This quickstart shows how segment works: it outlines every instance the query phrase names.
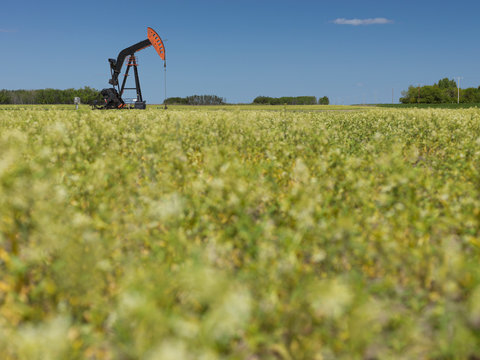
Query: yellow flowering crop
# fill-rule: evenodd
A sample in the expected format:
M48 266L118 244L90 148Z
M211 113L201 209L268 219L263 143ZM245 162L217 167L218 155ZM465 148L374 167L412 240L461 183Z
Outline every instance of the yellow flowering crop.
M130 111L76 111L51 107L0 108L0 355L4 359L440 359L480 359L480 110L428 110L368 109L353 111L301 111L228 108Z

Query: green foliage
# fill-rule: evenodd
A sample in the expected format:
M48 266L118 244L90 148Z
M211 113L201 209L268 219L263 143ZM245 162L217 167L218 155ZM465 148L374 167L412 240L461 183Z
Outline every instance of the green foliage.
M166 99L165 98L164 104L171 105L187 105L188 103L188 102L187 98L175 97L171 97Z
M407 92L402 92L402 98L400 98L400 102L404 104L430 104L449 103L453 103L454 101L453 97L450 96L448 89L442 89L436 85L434 86L428 86L418 87L410 86Z
M461 103L459 104L455 103L433 104L420 104L414 103L412 104L376 104L375 107L384 108L391 108L406 109L411 108L411 109L415 108L420 109L461 109L476 108L480 107L480 103Z
M168 98L163 102L167 104L186 105L220 105L225 104L226 100L222 98L215 95L192 95L194 96L189 96L185 98L178 97L174 97Z
M457 86L456 82L452 79L444 78L440 80L439 80L437 84L438 87L443 90L448 89L454 89L454 91L457 87Z
M478 88L468 88L466 89L462 89L460 93L460 99L461 103L467 103L465 104L474 103L480 103L480 89Z
M0 104L10 104L12 103L11 96L10 92L7 90L0 90Z
M408 90L402 92L402 96L399 101L404 104L439 104L458 103L458 90L455 81L444 78L436 84L432 86L425 86L419 87L409 86ZM460 89L460 102L465 104L480 103L480 88L476 88Z
M0 104L73 104L74 97L80 97L83 104L92 104L94 100L101 101L102 97L98 90L89 87L85 87L80 89L68 89L64 90L52 89L28 90L0 90Z
M258 96L253 100L253 104L284 105L312 105L317 103L316 97L312 96L285 97L275 98L263 96Z
M328 97L326 96L322 96L324 97L319 98L318 103L320 105L329 105L330 102Z
M380 109L352 112L227 111L194 110L98 111L45 111L34 106L29 110L0 110L0 344L2 359L473 359L480 357L480 266L480 111L476 109L456 110Z

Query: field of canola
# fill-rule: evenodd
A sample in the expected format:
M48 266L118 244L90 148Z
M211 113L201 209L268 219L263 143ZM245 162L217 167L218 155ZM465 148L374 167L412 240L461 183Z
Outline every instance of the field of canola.
M144 359L148 360L281 359L480 359L480 110L376 109L348 112L306 112L247 110L223 110L69 111L52 108L0 109L0 345L2 359Z

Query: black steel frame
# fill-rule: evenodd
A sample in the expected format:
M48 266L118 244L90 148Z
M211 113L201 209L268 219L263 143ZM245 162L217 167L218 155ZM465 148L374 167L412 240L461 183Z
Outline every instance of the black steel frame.
M141 91L140 83L138 73L137 64L134 55L130 55L127 66L123 81L122 82L121 88L119 90L119 96L122 97L124 92L124 90L136 90L137 98L137 102L139 102L143 103L143 99ZM127 78L131 67L133 67L135 80L135 88L125 88Z

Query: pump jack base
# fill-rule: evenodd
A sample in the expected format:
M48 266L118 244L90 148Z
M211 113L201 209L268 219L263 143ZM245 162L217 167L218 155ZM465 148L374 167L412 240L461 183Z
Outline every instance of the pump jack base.
M134 103L134 109L146 109L146 101L142 101L140 102L138 101Z
M98 105L98 101L94 101L94 102L91 106L93 110L108 110L115 109L119 110L126 109L128 110L133 109L137 109L142 110L146 109L146 103L145 101L141 102L137 102L133 104L123 104L116 108L110 107L108 107L104 105Z
M104 104L99 106L96 100L92 106L92 109L142 109L146 109L146 101L137 101L130 105L127 105L119 95L115 88L106 88L101 91L101 94L103 97Z

